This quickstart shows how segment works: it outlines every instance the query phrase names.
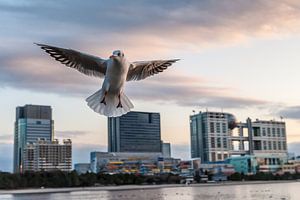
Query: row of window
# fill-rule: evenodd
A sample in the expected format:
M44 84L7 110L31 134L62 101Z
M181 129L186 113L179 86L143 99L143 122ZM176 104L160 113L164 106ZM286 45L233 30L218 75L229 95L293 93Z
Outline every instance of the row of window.
M219 137L215 138L216 137L211 137L211 148L223 148L221 147L226 148L228 148L228 145L227 138L223 138Z
M285 129L286 128L273 128L275 127L271 128L269 127L267 128L263 127L262 129L261 127L261 132L259 128L253 128L253 130L254 136L273 137L284 137L286 136Z
M228 159L228 154L225 154L212 152L211 155L211 160L212 162L216 161L225 160L227 157Z
M210 122L209 127L210 125L210 132L212 133L216 133L214 132L219 133L227 133L227 130L226 123L216 122L217 123L213 122Z
M287 150L286 146L286 142L284 141L262 141L262 150Z

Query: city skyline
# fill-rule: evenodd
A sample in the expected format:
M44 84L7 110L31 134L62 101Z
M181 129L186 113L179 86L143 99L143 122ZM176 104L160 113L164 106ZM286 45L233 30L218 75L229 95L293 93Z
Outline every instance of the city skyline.
M162 140L172 143L172 155L185 157L189 155L189 115L195 110L225 111L235 114L239 121L243 121L248 117L255 119L278 119L283 116L287 126L287 140L292 151L300 155L299 143L300 145L300 96L297 92L300 81L298 77L300 73L298 53L300 49L299 10L299 2L290 0L269 2L263 1L236 1L224 3L217 3L213 1L204 1L148 2L142 1L138 2L128 1L126 5L113 1L104 1L100 4L93 0L88 4L76 0L71 4L59 1L44 2L28 1L4 1L0 2L1 29L0 38L2 51L0 57L0 92L1 96L0 131L0 151L9 153L0 157L0 170L12 170L14 115L15 107L27 104L51 105L53 109L53 116L57 138L72 138L75 154L74 162L85 162L86 151L107 150L107 119L89 110L84 99L101 85L102 80L90 79L47 58L32 42L42 42L79 50L104 57L108 57L107 53L115 49L122 49L130 60L138 60L176 57L182 59L177 65L169 68L167 72L148 79L137 87L132 83L125 88L129 97L136 98L134 111L157 112L161 113L161 132ZM88 10L90 15L86 17L81 10Z

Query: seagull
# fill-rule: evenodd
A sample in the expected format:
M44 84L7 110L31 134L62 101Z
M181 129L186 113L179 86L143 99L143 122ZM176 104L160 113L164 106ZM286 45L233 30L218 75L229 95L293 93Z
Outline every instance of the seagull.
M38 43L34 43L56 60L68 67L73 68L86 75L95 77L104 78L102 85L102 88L90 96L86 100L87 104L91 109L100 114L109 117L116 117L124 115L134 107L132 103L124 92L124 86L127 81L138 81L159 73L163 71L180 59L161 60L143 61L129 62L126 58L123 51L119 50L113 51L111 56L107 59L102 58L84 53L71 49L67 49Z

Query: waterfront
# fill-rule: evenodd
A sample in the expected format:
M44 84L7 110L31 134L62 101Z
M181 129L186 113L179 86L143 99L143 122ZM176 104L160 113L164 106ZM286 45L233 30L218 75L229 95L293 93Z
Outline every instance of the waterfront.
M249 183L239 185L239 184L198 185L186 186L173 186L169 187L166 185L162 186L144 187L136 186L114 187L101 188L88 188L82 189L76 188L72 191L66 192L53 190L52 192L40 193L41 190L37 190L27 191L27 193L0 194L0 200L59 200L63 199L78 200L84 199L87 200L109 200L120 199L118 200L145 199L162 200L166 199L183 200L193 200L197 199L214 200L237 200L241 199L246 200L258 200L262 199L283 200L298 200L300 196L300 182L287 182L269 183L265 183L256 183L258 184Z

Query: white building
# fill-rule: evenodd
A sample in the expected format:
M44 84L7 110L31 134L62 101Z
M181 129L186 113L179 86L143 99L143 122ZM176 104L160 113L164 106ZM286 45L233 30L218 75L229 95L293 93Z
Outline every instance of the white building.
M191 146L191 154L192 158L200 157L202 162L211 162L224 160L228 157L235 155L251 155L255 156L260 167L261 171L277 171L283 163L287 161L287 156L286 131L285 122L272 120L268 121L264 120L258 120L252 121L249 117L245 123L237 123L234 116L230 113L214 112L203 112L190 116Z
M40 138L37 142L33 143L28 143L24 149L24 153L22 170L23 172L28 171L53 171L58 170L67 172L72 170L72 143L70 139L64 139L63 144L59 144L58 139L51 142L41 139Z

